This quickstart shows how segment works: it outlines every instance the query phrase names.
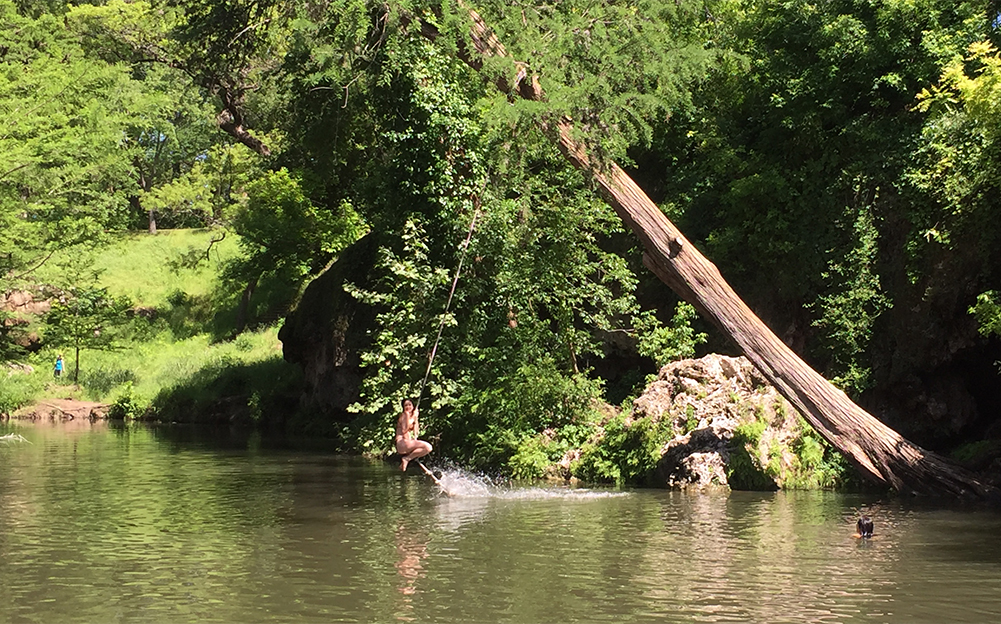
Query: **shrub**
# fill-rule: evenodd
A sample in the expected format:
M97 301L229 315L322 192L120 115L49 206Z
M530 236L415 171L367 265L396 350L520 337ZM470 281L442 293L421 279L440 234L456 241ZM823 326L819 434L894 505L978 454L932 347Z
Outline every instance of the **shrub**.
M612 481L618 483L644 483L656 466L662 448L673 435L672 427L666 421L656 421L650 417L640 418L627 425L624 415L620 415L611 419L604 427L604 436L596 442L584 446L580 459L572 468L572 472L580 478L590 481Z
M24 405L30 402L31 398L22 387L11 383L7 380L0 377L0 414L9 415Z
M122 384L138 382L138 377L132 370L111 366L99 366L99 367L86 371L81 376L81 385L88 389L92 395L103 396Z
M695 414L695 410L693 404L687 404L685 412L685 417L684 434L687 434L694 430L698 427L699 421Z
M132 387L132 381L126 383L124 391L113 403L109 409L108 414L108 418L119 420L135 420L141 418L147 414L149 410L149 404L135 396Z
M796 464L786 477L782 487L789 489L804 489L833 488L847 485L852 482L854 473L843 456L816 434L802 418L798 418L799 435L791 441L790 447L796 458Z
M543 477L551 461L547 441L543 435L528 436L518 444L515 452L507 462L508 468L512 476L517 479L531 479Z
M22 407L31 403L43 392L46 382L51 379L48 366L52 365L46 359L46 365L42 372L37 369L33 372L29 372L31 368L21 369L25 372L14 372L6 366L0 368L0 414L9 415Z
M777 489L775 482L761 467L759 461L756 457L763 433L767 427L767 423L761 420L755 420L737 426L731 439L729 451L730 456L726 470L728 483L732 489L757 491Z

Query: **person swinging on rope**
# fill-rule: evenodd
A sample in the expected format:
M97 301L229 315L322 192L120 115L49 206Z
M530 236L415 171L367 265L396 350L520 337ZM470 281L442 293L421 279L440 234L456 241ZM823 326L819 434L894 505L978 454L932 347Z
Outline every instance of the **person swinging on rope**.
M402 400L402 412L397 420L395 442L396 449L402 458L401 470L405 472L410 461L428 455L432 450L432 444L418 439L419 433L419 421L418 417L419 411L410 398Z

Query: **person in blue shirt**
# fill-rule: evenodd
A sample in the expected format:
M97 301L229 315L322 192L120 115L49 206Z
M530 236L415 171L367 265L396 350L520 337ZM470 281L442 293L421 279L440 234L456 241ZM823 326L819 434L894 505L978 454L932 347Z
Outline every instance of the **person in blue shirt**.
M64 363L63 356L60 354L57 358L56 363L55 361L54 376L56 379L60 378L64 367Z

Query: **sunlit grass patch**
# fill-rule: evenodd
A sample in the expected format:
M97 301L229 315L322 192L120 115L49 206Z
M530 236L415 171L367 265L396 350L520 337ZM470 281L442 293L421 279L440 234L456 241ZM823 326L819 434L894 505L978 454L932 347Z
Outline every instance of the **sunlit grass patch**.
M94 268L100 272L100 282L114 295L130 297L136 306L162 307L168 303L168 298L179 292L193 298L211 296L217 287L217 277L224 263L240 255L238 237L230 233L223 238L223 230L198 229L194 230L161 230L155 235L133 233L102 250L94 259Z
M0 375L0 413L11 413L18 408L44 397L84 399L113 403L127 393L137 405L150 406L156 397L182 391L186 384L195 384L199 395L234 393L266 392L298 375L298 369L282 360L281 344L277 338L278 327L269 327L257 331L245 332L232 341L214 342L211 336L203 333L175 342L168 331L147 341L130 342L113 351L81 351L78 383L73 382L75 359L73 353L48 349L31 356L28 361L34 371ZM66 358L66 371L61 379L54 379L51 365L59 352ZM235 376L245 381L233 383L234 374L229 369L242 371ZM211 382L212 375L229 381Z
M173 387L205 370L250 364L281 357L281 345L277 338L277 327L242 334L233 341L213 343L210 335L200 334L178 341L160 340L134 343L128 350L108 352L88 352L88 365L81 374L81 384L94 394L115 400L120 394L120 387L128 383L136 396L151 400L164 388ZM106 386L116 380L120 380L113 389Z
M0 368L0 414L10 415L20 408L31 403L44 394L47 380L51 377L51 372L47 370L40 372L36 369L32 372L25 372L19 369L8 369Z
M30 276L42 288L45 296L52 297L54 292L91 283L96 279L96 287L105 288L112 297L128 299L135 314L147 319L154 325L152 334L167 326L179 340L204 332L211 332L218 338L232 332L236 304L241 286L223 280L225 266L242 255L237 235L217 229L162 230L155 235L140 233L118 234L112 242L98 246L77 246L57 252ZM27 330L44 333L40 318L32 319ZM149 336L136 336L145 341Z
M235 335L236 306L241 286L223 281L224 266L241 253L237 236L207 229L162 231L155 235L131 233L106 246L65 251L56 255L33 276L41 283L63 288L73 284L76 276L96 276L98 286L119 297L128 297L133 304L124 328L118 332L111 350L82 349L76 377L76 355L72 348L49 345L25 359L29 366L0 372L0 413L9 413L43 398L83 399L127 405L131 416L149 415L159 411L176 413L183 406L202 406L221 401L238 402L260 415L272 400L271 393L294 387L300 376L298 368L284 362L275 324L282 314L255 319L262 327ZM52 366L60 353L65 358L65 374L56 380ZM258 290L261 301L254 304L267 307L268 290L263 283ZM42 333L44 345L45 329L40 318L32 325Z

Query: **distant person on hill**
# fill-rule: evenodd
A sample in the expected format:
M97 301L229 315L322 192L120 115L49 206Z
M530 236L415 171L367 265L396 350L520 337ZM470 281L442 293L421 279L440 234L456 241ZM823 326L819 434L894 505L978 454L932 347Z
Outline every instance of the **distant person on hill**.
M419 435L419 425L418 410L411 399L403 399L402 404L402 412L398 418L396 429L395 443L396 449L402 458L401 470L406 471L410 461L424 456L432 452L432 445L425 441L417 439Z
M60 354L57 358L54 369L54 376L56 379L60 378L64 367L64 363L63 356Z

